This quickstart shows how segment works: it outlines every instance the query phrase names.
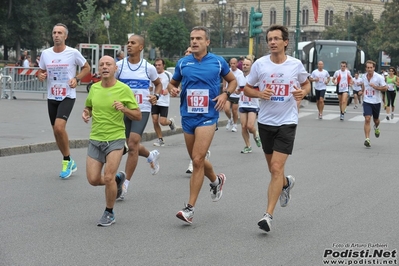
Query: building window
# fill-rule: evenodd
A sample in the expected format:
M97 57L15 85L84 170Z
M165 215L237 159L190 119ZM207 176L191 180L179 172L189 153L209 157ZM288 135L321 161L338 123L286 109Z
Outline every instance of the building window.
M248 26L248 19L249 21L248 15L248 11L246 10L242 10L242 24L240 25L244 26Z
M270 25L276 24L276 11L273 7L270 11Z
M206 11L202 11L201 14L200 21L201 19L201 25L203 26L207 26L207 15Z
M291 24L291 13L290 9L286 7L285 12L285 17L286 15L285 20L285 26L290 26Z
M302 25L308 25L309 23L309 9L306 7L305 6L302 10Z
M326 10L325 13L325 26L332 26L333 24L333 11L331 10Z
M228 25L231 27L235 26L234 25L234 12L233 10L229 10L228 13Z

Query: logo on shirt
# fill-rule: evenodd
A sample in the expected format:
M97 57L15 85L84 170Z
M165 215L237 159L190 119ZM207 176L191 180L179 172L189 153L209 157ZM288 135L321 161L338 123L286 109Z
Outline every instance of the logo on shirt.
M53 62L51 63L60 63L61 61L61 59L56 59L51 61Z
M273 75L272 73L270 77L273 78L279 78L283 77L284 74L282 73L273 73Z
M194 65L196 63L192 62L187 62L186 65Z

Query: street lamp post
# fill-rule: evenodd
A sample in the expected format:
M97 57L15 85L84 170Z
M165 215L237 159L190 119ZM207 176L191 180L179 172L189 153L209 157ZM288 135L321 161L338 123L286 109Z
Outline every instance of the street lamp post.
M104 20L104 26L106 27L108 40L109 44L111 44L109 30L110 23L109 19L110 21L110 17L109 13L104 13L106 14L101 14L101 19Z
M135 14L136 0L132 0L131 8L132 16L132 34L134 34L135 26ZM147 5L147 4L146 0L144 0L143 2L142 0L141 6L148 6ZM125 5L127 4L126 0L121 0L121 4ZM141 7L140 8L140 13L141 11Z
M238 27L238 31L236 30L235 32L237 36L238 34L238 45L241 45L241 35L245 32L241 30L241 17L242 15L240 10L239 16Z
M284 0L283 3L283 25L286 26L287 26L286 23L286 0Z
M300 35L300 23L299 19L300 15L300 0L297 0L297 13L296 20L295 41L295 57L298 58L299 58L298 44Z
M348 40L350 40L350 17L351 9L351 5L349 2L348 7L349 7L348 10L348 22L347 20L348 26L348 30L347 28L348 36Z
M181 12L181 16L183 23L184 21L184 12L186 12L186 10L184 0L182 0L181 6L179 10L178 10L180 14Z
M224 35L224 9L227 3L227 1L225 0L220 0L218 4L221 9L221 23L220 40L220 48L224 48L223 47L224 39L223 41Z

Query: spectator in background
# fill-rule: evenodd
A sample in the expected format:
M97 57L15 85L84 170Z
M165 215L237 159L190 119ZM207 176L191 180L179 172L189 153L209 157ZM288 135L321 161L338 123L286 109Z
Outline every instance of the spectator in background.
M116 55L116 57L115 61L118 62L118 61L123 59L124 57L124 52L122 51L118 51Z
M25 60L23 62L23 67L28 68L30 67L31 63L31 58L28 54L25 58Z
M240 55L239 60L237 64L237 68L241 70L242 70L243 66L244 57L242 55L241 57Z
M19 60L16 62L16 66L23 66L23 64L25 60L25 56L23 55L21 55Z
M36 60L34 64L32 65L35 67L39 67L40 60L40 56L39 54L36 58Z

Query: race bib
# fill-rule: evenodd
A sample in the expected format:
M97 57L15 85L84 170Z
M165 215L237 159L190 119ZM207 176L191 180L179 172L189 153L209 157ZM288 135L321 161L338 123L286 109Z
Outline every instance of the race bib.
M187 112L190 113L196 113L200 114L204 113L208 113L209 109L209 90L203 89L187 89Z
M365 88L365 96L368 97L374 97L375 95L375 91L372 87L368 86Z
M141 91L133 91L134 94L137 102L138 104L142 104L143 102L143 94L139 92Z
M62 100L66 97L67 91L66 84L52 84L51 89L51 95L53 95L56 101L57 100Z
M270 99L270 101L275 102L284 102L286 98L290 95L290 85L288 79L287 81L283 79L284 80L274 79L276 80L272 80L266 83L266 88L269 87L272 91L273 89L274 94Z
M348 83L344 82L343 82L339 84L339 92L343 92L347 91L348 85Z
M252 104L251 101L253 99L247 96L245 96L242 92L241 96L240 101L244 103L245 104L251 105Z

